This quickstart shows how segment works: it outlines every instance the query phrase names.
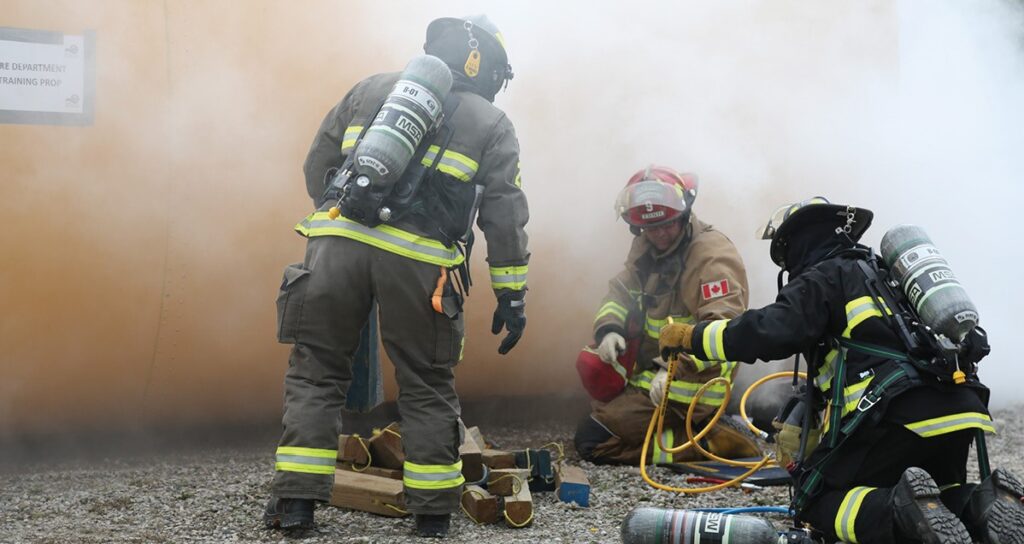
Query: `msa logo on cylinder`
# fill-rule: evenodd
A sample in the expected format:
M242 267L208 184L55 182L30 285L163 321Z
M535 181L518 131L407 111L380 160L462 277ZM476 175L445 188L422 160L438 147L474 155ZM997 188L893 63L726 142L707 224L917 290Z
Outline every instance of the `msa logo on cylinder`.
M423 132L413 121L404 115L400 115L396 122L396 126L410 136L415 142L419 142L422 138Z
M948 269L939 269L928 274L932 282L939 282L945 280L955 280L952 270Z
M719 533L721 529L722 517L721 513L709 513L705 519L705 522L703 530L704 533Z

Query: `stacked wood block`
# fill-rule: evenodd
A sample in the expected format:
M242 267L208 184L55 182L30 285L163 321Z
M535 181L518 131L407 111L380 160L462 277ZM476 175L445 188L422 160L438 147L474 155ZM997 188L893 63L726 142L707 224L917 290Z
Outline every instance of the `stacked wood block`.
M462 463L462 474L467 483L474 483L481 482L486 474L482 460L482 453L478 443L471 438L469 433L467 433L464 440L459 449L459 453Z
M376 433L368 442L368 446L372 460L371 464L378 467L401 470L405 460L399 424L393 423Z
M498 522L500 508L497 496L493 495L481 487L476 485L468 485L463 492L461 500L462 505L468 515L474 522L482 524L488 524Z
M534 512L532 492L555 491L559 500L588 507L590 486L585 473L580 468L552 461L552 451L547 449L528 449L517 451L498 450L487 443L478 426L465 429L463 441L459 448L463 476L466 482L460 501L468 516L478 523L495 523L502 519L509 528L521 528L532 524ZM403 476L405 458L399 425L393 422L384 429L378 430L368 439L354 435L340 435L335 479L330 503L335 506L397 517L406 515Z
M534 492L551 491L555 490L555 479L551 456L551 451L546 449L527 449L522 451L518 451L514 453L515 457L516 466L529 471L529 489Z
M335 479L330 500L330 504L335 506L370 512L386 516L401 517L406 515L403 481L378 476L368 475L348 470L337 469L335 473Z
M512 528L520 528L528 526L533 522L533 507L532 498L529 487L524 485L515 494L504 497L503 501L504 505L504 514L506 525Z
M387 516L397 517L406 516L402 466L404 457L398 425L394 423L383 430L376 432L368 441L357 435L339 435L338 458L330 504L339 507L370 512Z
M589 481L584 471L578 467L561 463L555 466L555 479L557 486L556 491L558 499L563 502L570 503L575 503L580 506L585 507L589 507L589 498L590 486Z

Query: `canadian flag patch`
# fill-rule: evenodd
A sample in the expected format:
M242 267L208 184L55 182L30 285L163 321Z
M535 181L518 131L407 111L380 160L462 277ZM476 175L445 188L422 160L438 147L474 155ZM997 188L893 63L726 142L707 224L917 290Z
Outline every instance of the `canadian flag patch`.
M702 284L701 289L704 300L708 300L726 295L730 292L729 284L727 279L720 280Z

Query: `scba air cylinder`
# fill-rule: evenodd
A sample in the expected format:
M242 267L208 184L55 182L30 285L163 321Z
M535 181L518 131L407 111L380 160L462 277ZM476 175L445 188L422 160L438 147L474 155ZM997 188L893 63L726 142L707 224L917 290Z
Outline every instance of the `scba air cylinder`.
M691 544L731 543L754 544L775 544L783 541L773 525L767 520L750 516L683 510L644 507L637 508L630 512L622 523L621 536L624 544L661 544L668 543Z
M354 192L368 191L374 197L366 199L379 205L381 200L388 195L405 170L425 135L440 123L443 103L450 91L453 82L450 68L439 58L429 55L421 55L411 60L406 67L354 151ZM356 213L379 213L379 210L365 210ZM388 217L379 217L386 222ZM358 220L363 217L353 217Z
M943 257L922 228L911 225L899 225L886 232L881 241L881 253L895 280L906 294L911 305L915 308L923 323L955 342L960 342L978 323L979 317L975 306Z

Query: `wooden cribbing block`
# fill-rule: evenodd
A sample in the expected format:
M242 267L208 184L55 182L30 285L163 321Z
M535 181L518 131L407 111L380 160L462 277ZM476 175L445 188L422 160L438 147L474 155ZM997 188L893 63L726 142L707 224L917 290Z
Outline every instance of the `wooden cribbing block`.
M493 469L489 472L488 479L488 489L492 494L502 496L509 496L514 494L520 487L524 488L528 488L529 471L522 469Z
M461 504L471 519L477 523L484 524L495 523L499 518L499 509L498 498L479 486L473 485L469 485L464 488L461 500Z
M357 435L349 435L339 434L338 451L338 460L344 462L348 462L360 467L365 466L369 464L368 449L363 439Z
M371 458L371 464L378 467L393 469L402 469L405 459L399 425L395 421L373 436L368 442Z
M405 511L405 501L402 481L337 469L335 473L335 477L330 504L338 507L369 512L394 517L401 517L407 515Z
M527 486L523 486L516 495L510 496L504 498L504 515L507 527L518 528L529 526L533 520L533 506L531 493Z
M556 490L559 501L570 503L575 503L583 507L589 507L589 498L590 486L589 481L584 471L578 467L564 464L560 464L555 467Z
M475 443L478 449L482 451L487 449L487 445L478 426L466 428L466 439L471 440Z
M467 434L466 440L460 445L459 452L462 463L462 473L467 483L479 482L484 478L484 470L481 453L475 442L470 439Z
M372 466L364 468L365 465L356 465L346 462L342 462L337 465L337 469L351 471L367 475L376 476L392 479L403 480L404 472L400 469L391 469Z
M512 452L490 449L486 449L482 451L483 463L491 469L497 469L516 468L515 459L515 454Z
M546 449L530 449L515 452L516 466L530 471L529 487L533 492L544 491L553 491L555 488L555 481L554 472L551 459L551 451Z

